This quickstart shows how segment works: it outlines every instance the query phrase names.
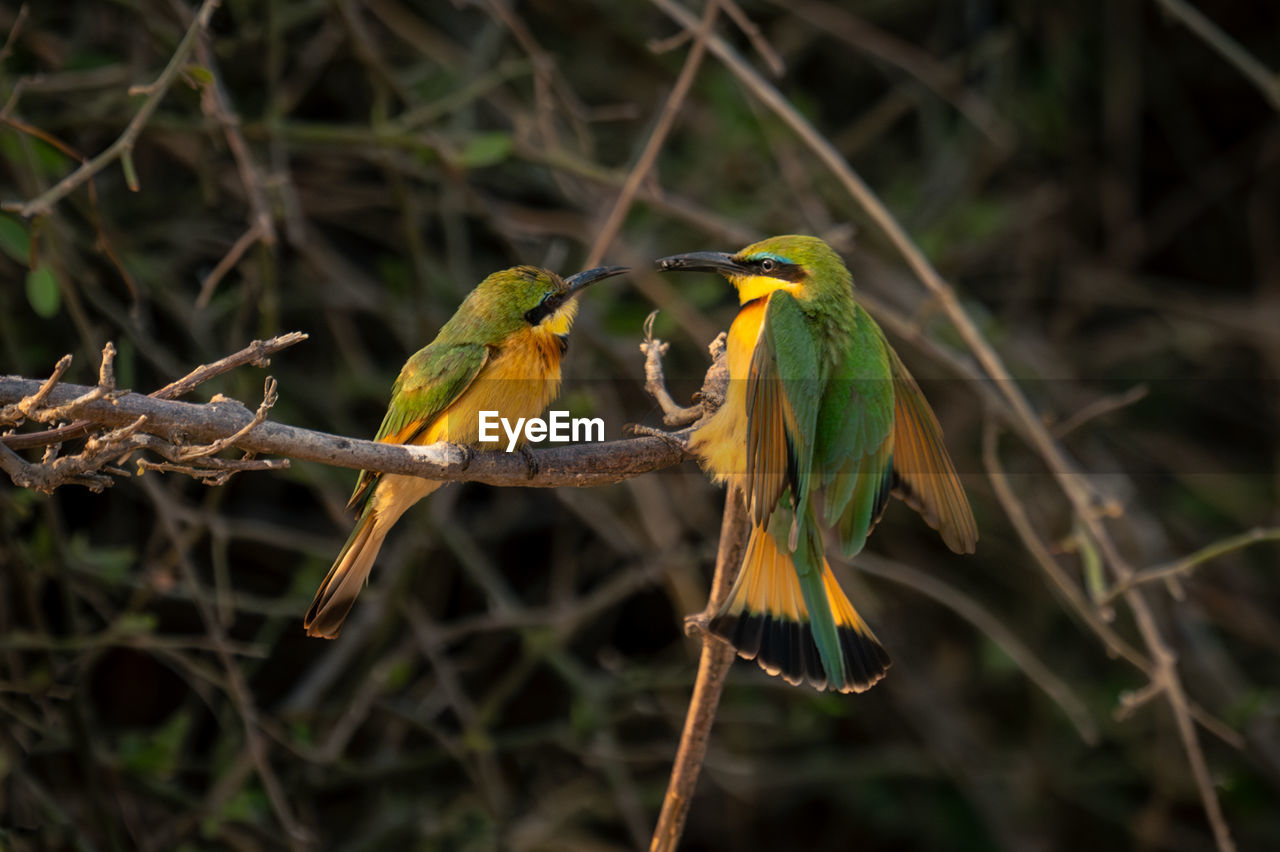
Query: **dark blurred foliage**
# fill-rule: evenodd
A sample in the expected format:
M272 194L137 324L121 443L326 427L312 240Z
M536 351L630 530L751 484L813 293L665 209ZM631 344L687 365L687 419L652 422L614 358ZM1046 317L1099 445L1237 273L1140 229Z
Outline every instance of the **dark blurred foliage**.
M703 606L723 500L692 465L590 492L451 486L414 509L394 534L339 641L305 639L300 616L347 532L348 471L300 463L284 474L245 474L218 489L151 473L98 494L67 486L50 498L0 484L0 848L281 849L291 822L323 849L611 849L644 846L663 793L698 657L681 619ZM35 223L0 216L0 370L40 378L65 351L76 356L69 380L92 382L101 345L116 342L121 385L149 391L256 338L299 329L311 339L273 359L278 421L358 437L376 431L394 374L487 272L522 261L575 271L658 117L689 47L652 48L679 28L645 3L226 0L212 20L212 62L188 70L149 122L132 153L141 189L130 193L117 163ZM1107 522L1135 565L1156 565L1248 528L1276 523L1280 341L1280 133L1275 110L1237 69L1150 2L796 2L743 5L787 65L777 85L868 180L956 289L1049 424L1073 424L1062 439L1119 514ZM953 332L876 230L807 149L710 56L607 261L642 267L587 297L567 365L567 407L605 417L612 438L629 422L659 422L639 388L641 320L656 307L678 397L697 389L709 341L735 311L729 289L708 276L661 280L644 263L672 251L734 248L772 232L816 232L840 247L875 312L938 342L939 350L896 341L937 407L983 530L977 556L954 557L907 507L895 503L870 543L866 573L843 566L841 578L896 660L888 679L864 696L840 697L787 686L740 662L724 698L684 849L1209 849L1213 841L1168 706L1158 699L1117 720L1120 698L1146 682L1065 608L1014 533L982 470L980 397L936 353L966 359ZM48 139L90 156L115 140L184 33L192 11L172 0L35 3L0 64L0 197L32 199L75 167ZM1191 698L1239 733L1235 744L1199 730L1228 820L1243 849L1280 848L1280 593L1274 544L1230 553L1150 596ZM1008 436L999 449L1025 511L1071 576L1088 580L1065 501L1035 455ZM255 242L199 308L200 285L250 225L250 198L223 128L200 102L214 80L236 113L278 234L274 247ZM1237 1L1200 4L1214 22L1274 69L1280 52L1280 5ZM257 405L265 371L248 367L202 387ZM744 34L722 19L717 30L762 68ZM1108 411L1092 407L1142 385L1147 395ZM0 5L0 38L13 30L19 6ZM1128 611L1119 607L1114 629L1137 643Z

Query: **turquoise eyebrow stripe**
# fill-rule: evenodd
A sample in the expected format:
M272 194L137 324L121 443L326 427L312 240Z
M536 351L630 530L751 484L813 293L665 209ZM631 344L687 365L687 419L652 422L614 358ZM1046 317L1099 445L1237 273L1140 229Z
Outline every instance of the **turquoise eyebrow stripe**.
M751 255L745 260L750 261L756 261L765 258L770 258L785 264L792 265L796 265L794 261L787 257L771 252L759 252Z

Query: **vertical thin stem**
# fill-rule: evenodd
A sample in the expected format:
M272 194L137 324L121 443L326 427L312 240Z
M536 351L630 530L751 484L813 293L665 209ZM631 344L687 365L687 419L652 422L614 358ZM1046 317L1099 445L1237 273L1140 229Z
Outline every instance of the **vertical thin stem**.
M710 732L728 671L735 657L734 648L704 630L702 634L702 649L698 672L678 750L661 811L650 845L651 852L675 852L683 831L707 748ZM715 571L704 619L717 612L727 596L742 560L748 529L744 507L738 491L730 489L726 497Z

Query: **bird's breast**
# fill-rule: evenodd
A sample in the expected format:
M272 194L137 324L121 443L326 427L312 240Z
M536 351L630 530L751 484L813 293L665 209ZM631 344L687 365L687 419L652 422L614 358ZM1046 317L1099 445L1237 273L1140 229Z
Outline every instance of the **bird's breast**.
M425 433L423 443L446 441L471 445L482 449L505 448L509 439L499 427L497 441L480 441L479 418L481 411L492 411L514 424L520 418L538 417L559 392L561 381L561 357L563 350L559 335L537 326L513 335L492 353L487 362L465 392L441 413Z
M758 342L768 300L760 299L744 305L737 315L728 332L726 356L730 379L722 407L692 436L691 448L718 482L730 480L746 472L746 447L748 419L746 409L746 382L755 348Z

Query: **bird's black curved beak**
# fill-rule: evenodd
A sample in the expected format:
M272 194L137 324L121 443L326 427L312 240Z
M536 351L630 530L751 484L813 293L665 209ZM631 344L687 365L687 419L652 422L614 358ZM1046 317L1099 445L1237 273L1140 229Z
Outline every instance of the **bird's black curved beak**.
M716 272L727 275L740 275L748 271L729 253L701 251L670 256L658 259L655 263L659 271L699 271Z
M608 267L598 267L582 271L565 279L568 295L572 296L589 286L600 281L629 271L629 267L621 266L610 266Z

